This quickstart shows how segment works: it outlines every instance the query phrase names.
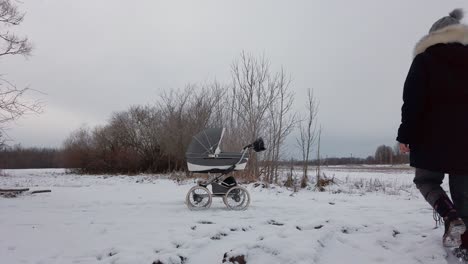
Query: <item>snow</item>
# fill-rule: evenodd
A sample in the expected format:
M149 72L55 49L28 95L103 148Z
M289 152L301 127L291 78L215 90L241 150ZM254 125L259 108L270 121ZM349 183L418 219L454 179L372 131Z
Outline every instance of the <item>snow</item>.
M435 229L431 210L412 183L412 169L382 169L331 167L323 170L329 177L334 176L337 184L322 192L303 190L293 194L291 190L280 188L267 189L250 185L246 186L251 195L252 203L247 211L227 211L221 199L215 198L210 209L203 211L189 211L184 204L185 194L193 185L193 180L179 184L162 175L117 176L82 176L64 173L62 169L46 170L6 170L7 176L0 177L0 187L29 187L33 189L51 189L52 193L27 194L14 198L0 198L0 249L1 263L56 263L149 264L159 261L166 264L222 263L224 253L229 252L230 256L245 255L247 263L364 263L447 263L444 250L441 245L442 228Z

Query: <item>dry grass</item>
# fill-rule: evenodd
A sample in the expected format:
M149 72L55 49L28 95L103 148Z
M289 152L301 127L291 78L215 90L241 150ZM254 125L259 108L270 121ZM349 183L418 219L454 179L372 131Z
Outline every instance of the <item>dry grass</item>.
M323 173L321 177L320 175L315 185L315 189L321 192L322 192L326 191L325 187L336 184L335 178L333 177L331 178L327 177L325 173Z

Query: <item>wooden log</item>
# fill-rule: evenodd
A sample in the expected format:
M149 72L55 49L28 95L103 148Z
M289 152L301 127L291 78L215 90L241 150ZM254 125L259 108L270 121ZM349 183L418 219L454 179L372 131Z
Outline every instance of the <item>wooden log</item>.
M50 190L35 190L37 191L32 191L31 194L42 193L48 193L52 191Z
M0 189L0 192L21 192L28 191L31 189L27 188L23 188L21 189Z

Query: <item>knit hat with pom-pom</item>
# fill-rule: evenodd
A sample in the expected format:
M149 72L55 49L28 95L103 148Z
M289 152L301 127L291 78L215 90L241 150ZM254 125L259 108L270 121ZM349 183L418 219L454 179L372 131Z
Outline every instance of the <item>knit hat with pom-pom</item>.
M450 12L449 16L444 17L440 19L436 22L434 23L429 32L431 33L452 25L460 24L460 22L463 18L464 17L464 13L462 9L456 9L451 12Z

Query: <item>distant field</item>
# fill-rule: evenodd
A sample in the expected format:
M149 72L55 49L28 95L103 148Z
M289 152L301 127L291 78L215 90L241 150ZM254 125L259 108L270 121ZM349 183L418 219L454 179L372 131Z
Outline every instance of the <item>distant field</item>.
M326 170L333 171L346 171L350 172L357 171L378 172L387 172L391 173L398 172L410 173L414 173L414 168L413 168L408 165L341 165L339 166L323 166L322 168Z

